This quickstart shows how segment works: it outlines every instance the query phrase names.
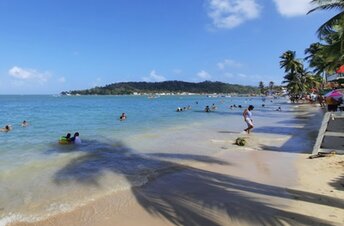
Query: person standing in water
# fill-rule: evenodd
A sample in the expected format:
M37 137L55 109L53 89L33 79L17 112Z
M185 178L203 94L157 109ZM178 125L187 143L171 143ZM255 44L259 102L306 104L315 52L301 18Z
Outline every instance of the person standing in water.
M252 129L254 128L252 117L252 112L251 112L254 108L254 106L250 104L248 108L244 110L243 114L244 120L247 124L248 127L243 131L246 131L249 135L251 130Z
M72 138L71 137L71 142L75 144L81 144L81 140L79 136L79 132L76 132Z
M120 115L120 120L122 121L126 120L127 117L125 113L122 113L121 117Z

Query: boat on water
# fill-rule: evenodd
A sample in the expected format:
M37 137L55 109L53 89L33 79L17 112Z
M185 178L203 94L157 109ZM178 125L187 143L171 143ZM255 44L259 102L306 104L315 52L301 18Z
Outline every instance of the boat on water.
M207 95L208 98L216 98L220 96L214 94L212 95Z
M161 96L157 95L149 95L148 98L151 99L159 98Z

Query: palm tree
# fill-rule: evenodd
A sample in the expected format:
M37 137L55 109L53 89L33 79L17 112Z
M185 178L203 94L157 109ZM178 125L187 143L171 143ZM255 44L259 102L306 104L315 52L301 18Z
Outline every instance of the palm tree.
M313 4L317 4L318 6L309 11L308 14L318 10L339 10L339 13L334 16L327 21L322 25L319 27L318 32L317 30L320 39L321 39L326 36L332 32L335 25L339 25L343 21L344 15L344 0L312 0L311 3Z
M301 60L296 59L296 55L294 51L289 50L282 54L280 63L280 67L285 69L286 74L284 77L285 80L281 83L287 83L286 87L290 96L291 96L291 99L299 99L306 92L309 87L309 82L311 74L304 69L303 64L299 61Z
M297 72L302 67L302 63L294 57L296 57L296 55L295 51L293 51L289 50L282 54L283 55L279 58L283 59L280 62L280 68L284 68L286 73L289 72L290 72L293 74Z
M305 50L305 54L309 54L305 58L309 63L309 67L313 68L313 72L319 75L324 74L331 74L335 72L338 68L340 66L344 64L344 39L341 37L344 37L344 28L340 26L335 26L334 30L337 31L328 35L324 40L325 44L319 43L314 43L310 45L310 47Z
M274 86L274 82L272 81L269 82L269 88L271 92Z
M258 86L261 94L263 94L265 90L264 83L261 81L260 81Z
M317 32L319 37L325 44L321 44L321 54L325 63L326 64L322 64L323 68L318 68L321 70L325 70L326 72L333 73L339 66L344 64L344 0L312 0L311 3L319 5L307 13L310 13L319 10L337 10L340 12L337 14L322 25L320 27Z
M313 72L316 74L323 74L326 70L328 63L326 60L322 50L323 50L323 46L321 43L317 42L318 43L313 43L306 49L305 50L306 57L303 59L306 61L308 61L310 67L313 68Z

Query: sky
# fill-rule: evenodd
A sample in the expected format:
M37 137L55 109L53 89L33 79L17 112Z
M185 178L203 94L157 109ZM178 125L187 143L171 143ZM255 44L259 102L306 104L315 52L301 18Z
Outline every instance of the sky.
M304 58L304 51L310 44L318 41L316 31L319 26L333 16L337 12L317 12L306 15L308 11L314 7L308 0L95 0L0 0L0 94L55 94L65 91L90 88L118 82L138 81L157 82L169 80L178 80L192 82L200 82L206 80L257 86L260 80L267 84L271 81L278 85L283 81L284 72L279 66L280 56L287 50L295 50L298 58Z

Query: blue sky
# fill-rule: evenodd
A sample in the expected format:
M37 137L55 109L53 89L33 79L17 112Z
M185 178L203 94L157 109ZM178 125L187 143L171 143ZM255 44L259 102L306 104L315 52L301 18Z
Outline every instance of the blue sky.
M152 81L179 80L197 82L208 80L247 85L257 85L260 80L267 84L272 81L279 85L283 79L283 71L279 67L279 56L287 50L295 50L299 58L303 58L304 49L318 40L315 32L320 25L337 12L318 12L306 15L311 6L308 0L137 0L31 0L0 0L0 94L52 94L68 90L89 88L124 81Z

